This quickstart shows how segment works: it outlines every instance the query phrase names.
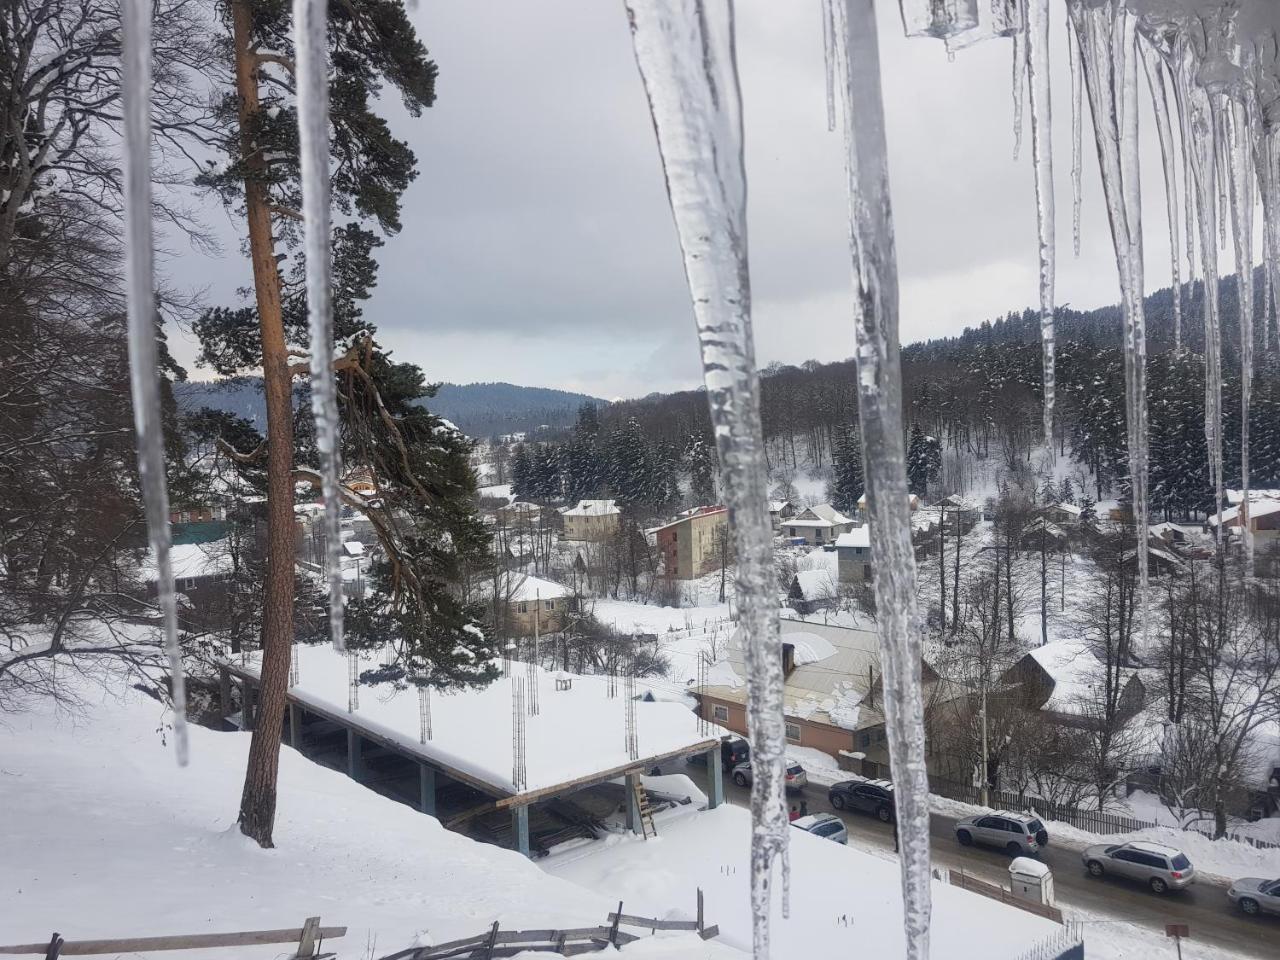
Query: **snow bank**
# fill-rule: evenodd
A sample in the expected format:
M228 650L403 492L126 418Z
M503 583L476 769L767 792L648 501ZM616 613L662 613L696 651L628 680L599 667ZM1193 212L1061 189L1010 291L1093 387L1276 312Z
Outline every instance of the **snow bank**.
M748 896L750 813L732 805L674 820L661 827L657 841L624 840L540 861L547 872L576 882L624 904L625 913L692 915L698 886L704 890L707 922L719 924L722 942L748 950L751 942L751 914ZM775 888L772 925L773 955L784 958L843 957L891 958L905 956L899 871L895 858L880 857L793 830L791 838L791 918L781 919L780 891ZM955 887L933 883L932 960L984 960L1016 956L1060 929L1057 924Z
M178 770L161 732L170 718L156 702L129 691L116 700L88 687L79 692L93 704L75 718L57 714L42 703L0 725L0 848L3 852L3 941L46 941L55 929L68 940L294 927L313 914L327 924L349 926L347 937L324 944L345 960L481 933L496 919L509 929L600 924L617 901L548 876L517 854L445 831L436 820L380 796L286 748L282 750L275 848L264 851L238 833L235 822L250 735L191 728L191 766ZM182 953L182 958L265 960L285 955L284 945ZM170 960L179 954L156 953L153 960Z

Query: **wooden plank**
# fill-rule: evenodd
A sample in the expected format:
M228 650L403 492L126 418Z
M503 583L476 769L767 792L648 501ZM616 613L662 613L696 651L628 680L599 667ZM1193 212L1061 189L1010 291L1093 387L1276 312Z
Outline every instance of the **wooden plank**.
M302 928L234 932L228 933L176 935L137 938L70 941L64 943L61 949L62 956L196 949L298 942L304 933ZM46 954L49 943L0 946L0 954ZM346 936L346 926L317 928L316 934L319 938L330 939Z
M612 923L617 918L619 922L634 926L652 929L671 930L698 930L698 922L691 920L665 920L632 915L609 913L609 919Z
M718 936L719 932L718 925L712 925L702 929L699 935L704 941Z
M308 917L303 926L296 955L297 958L309 958L314 956L315 952L316 933L319 928L320 917Z

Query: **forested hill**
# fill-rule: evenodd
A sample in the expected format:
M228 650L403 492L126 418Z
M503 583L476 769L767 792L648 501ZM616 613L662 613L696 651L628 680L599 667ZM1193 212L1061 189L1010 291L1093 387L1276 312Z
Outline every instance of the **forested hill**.
M500 382L463 384L441 383L437 396L427 402L432 412L451 421L468 436L479 437L534 431L543 425L559 429L572 423L582 403L604 404L601 400L580 393L537 387L527 387ZM175 384L175 395L182 409L192 411L205 407L220 409L250 420L261 429L265 423L265 409L260 377L239 377L213 382L191 382Z

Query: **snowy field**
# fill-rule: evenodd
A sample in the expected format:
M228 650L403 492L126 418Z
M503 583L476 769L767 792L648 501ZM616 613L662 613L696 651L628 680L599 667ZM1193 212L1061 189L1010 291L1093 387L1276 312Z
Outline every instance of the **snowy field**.
M705 892L707 918L720 926L722 940L749 952L751 938L749 847L750 812L733 805L659 824L660 836L647 842L621 837L541 861L548 874L570 880L624 903L624 911L662 915L673 910L690 913L699 887ZM775 886L773 915L775 956L782 958L863 957L887 960L905 955L898 861L793 831L791 838L791 918L782 920L779 884ZM1058 930L1057 924L958 888L933 883L932 960L1011 960Z
M432 738L421 744L419 702L416 689L397 691L388 685L360 688L358 714L361 724L405 745L408 749L465 772L505 792L517 792L512 781L512 679L503 677L483 689L431 694ZM573 676L570 690L556 690L555 674L537 667L539 715L527 719L527 790L536 790L628 764L625 736L625 701L619 696L607 697L605 676ZM324 645L297 645L299 683L290 688L296 698L332 712L346 712L349 688L347 655ZM699 734L697 718L683 705L667 702L637 702L636 723L641 758L669 753L714 737L715 733ZM512 670L515 677L527 678L526 664L515 662ZM257 654L252 654L246 669L256 674ZM361 669L374 669L376 660L361 660ZM565 750L565 743L574 743L574 750Z
M136 693L108 699L96 687L83 692L93 702L75 717L56 713L43 703L0 726L0 941L45 942L55 929L68 940L296 927L309 915L350 929L345 938L324 943L343 960L369 960L407 947L475 935L498 919L507 928L569 927L601 924L616 902L605 892L589 890L547 875L522 856L445 831L436 820L374 793L288 749L282 749L275 850L263 850L239 834L235 821L250 735L191 728L192 765L180 770L161 734L169 718L156 702ZM631 956L725 957L730 951L686 935L629 950ZM169 952L148 955L155 960L264 960L286 956L285 945L230 950Z

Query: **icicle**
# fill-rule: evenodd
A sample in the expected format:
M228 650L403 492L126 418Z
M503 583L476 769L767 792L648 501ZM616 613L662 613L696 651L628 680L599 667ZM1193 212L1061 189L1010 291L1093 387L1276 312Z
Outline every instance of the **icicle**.
M1139 41L1139 48L1152 100L1163 165L1171 261L1171 285L1175 351L1181 352L1181 302L1182 292L1180 270L1181 259L1180 238L1180 222L1178 208L1178 184L1175 163L1175 149L1171 125L1168 98L1161 62L1154 50L1143 41Z
M316 448L320 455L321 483L325 506L326 567L329 584L330 632L335 649L344 650L340 515L340 440L336 385L333 364L332 272L330 244L329 108L327 66L327 0L294 0L297 99L303 203L306 288L309 327L312 413L316 424Z
M712 422L739 564L737 587L740 628L748 675L748 719L753 754L751 887L754 957L763 960L769 955L772 874L775 858L781 858L784 879L788 868L789 827L784 796L786 744L783 711L784 681L773 586L772 535L766 500L768 482L759 411L759 392L751 321L741 103L736 62L733 7L727 3L686 0L625 0L636 59L648 98L692 300Z
M1253 577L1254 545L1249 512L1249 454L1251 387L1253 371L1253 319L1254 297L1253 258L1253 214L1255 201L1252 178L1251 138L1254 126L1250 109L1243 101L1232 100L1227 118L1228 148L1232 160L1229 179L1234 249L1238 285L1241 380L1241 469L1242 491L1241 522L1246 577Z
M1056 386L1055 367L1054 297L1056 247L1056 225L1051 131L1052 125L1049 62L1049 0L1030 0L1026 7L1025 47L1031 96L1031 117L1039 245L1039 278L1043 379L1043 425L1045 442L1050 460L1054 459L1053 423Z
M907 37L932 37L946 40L979 26L978 0L900 0L899 6L905 33Z
M1080 0L1068 0L1068 11L1080 42L1084 82L1091 108L1104 194L1118 267L1124 322L1127 427L1132 507L1136 533L1141 605L1145 612L1147 596L1147 448L1145 374L1146 360L1140 189L1138 159L1137 54L1135 48L1135 19L1123 8L1086 5Z
M1023 133L1023 77L1026 66L1026 25L1027 21L1026 0L1017 0L1019 12L1019 26L1013 37L1012 89L1014 138L1013 159L1018 160L1020 155Z
M833 38L834 26L832 4L837 0L822 0L823 29L827 126L828 132L833 132L835 128L836 117L835 106L835 72Z
M1219 248L1225 248L1227 244L1227 221L1229 202L1228 172L1231 166L1227 142L1226 125L1227 121L1225 112L1219 110L1216 115L1215 134L1215 144L1217 152L1216 162L1218 195L1218 212Z
M901 843L903 909L908 959L928 957L931 906L928 779L926 770L921 681L922 627L917 607L916 565L911 536L902 417L898 325L898 282L891 208L874 0L848 0L843 10L837 8L836 43L844 70L841 86L849 191L850 235L854 288L855 347L859 411L872 549L877 559L874 574L878 631L883 663L884 708Z
M1073 248L1075 257L1079 257L1081 250L1082 167L1082 120L1083 116L1081 68L1079 42L1073 29L1067 28L1071 83L1072 109L1072 176L1073 198Z
M176 602L170 552L169 504L166 485L162 412L158 385L159 369L156 341L158 318L155 295L151 195L151 136L150 109L152 38L151 4L145 0L123 0L123 97L128 339L132 401L138 449L138 466L150 544L157 570L157 595L163 622L163 644L169 665L175 750L179 767L188 764L185 683L178 639Z

